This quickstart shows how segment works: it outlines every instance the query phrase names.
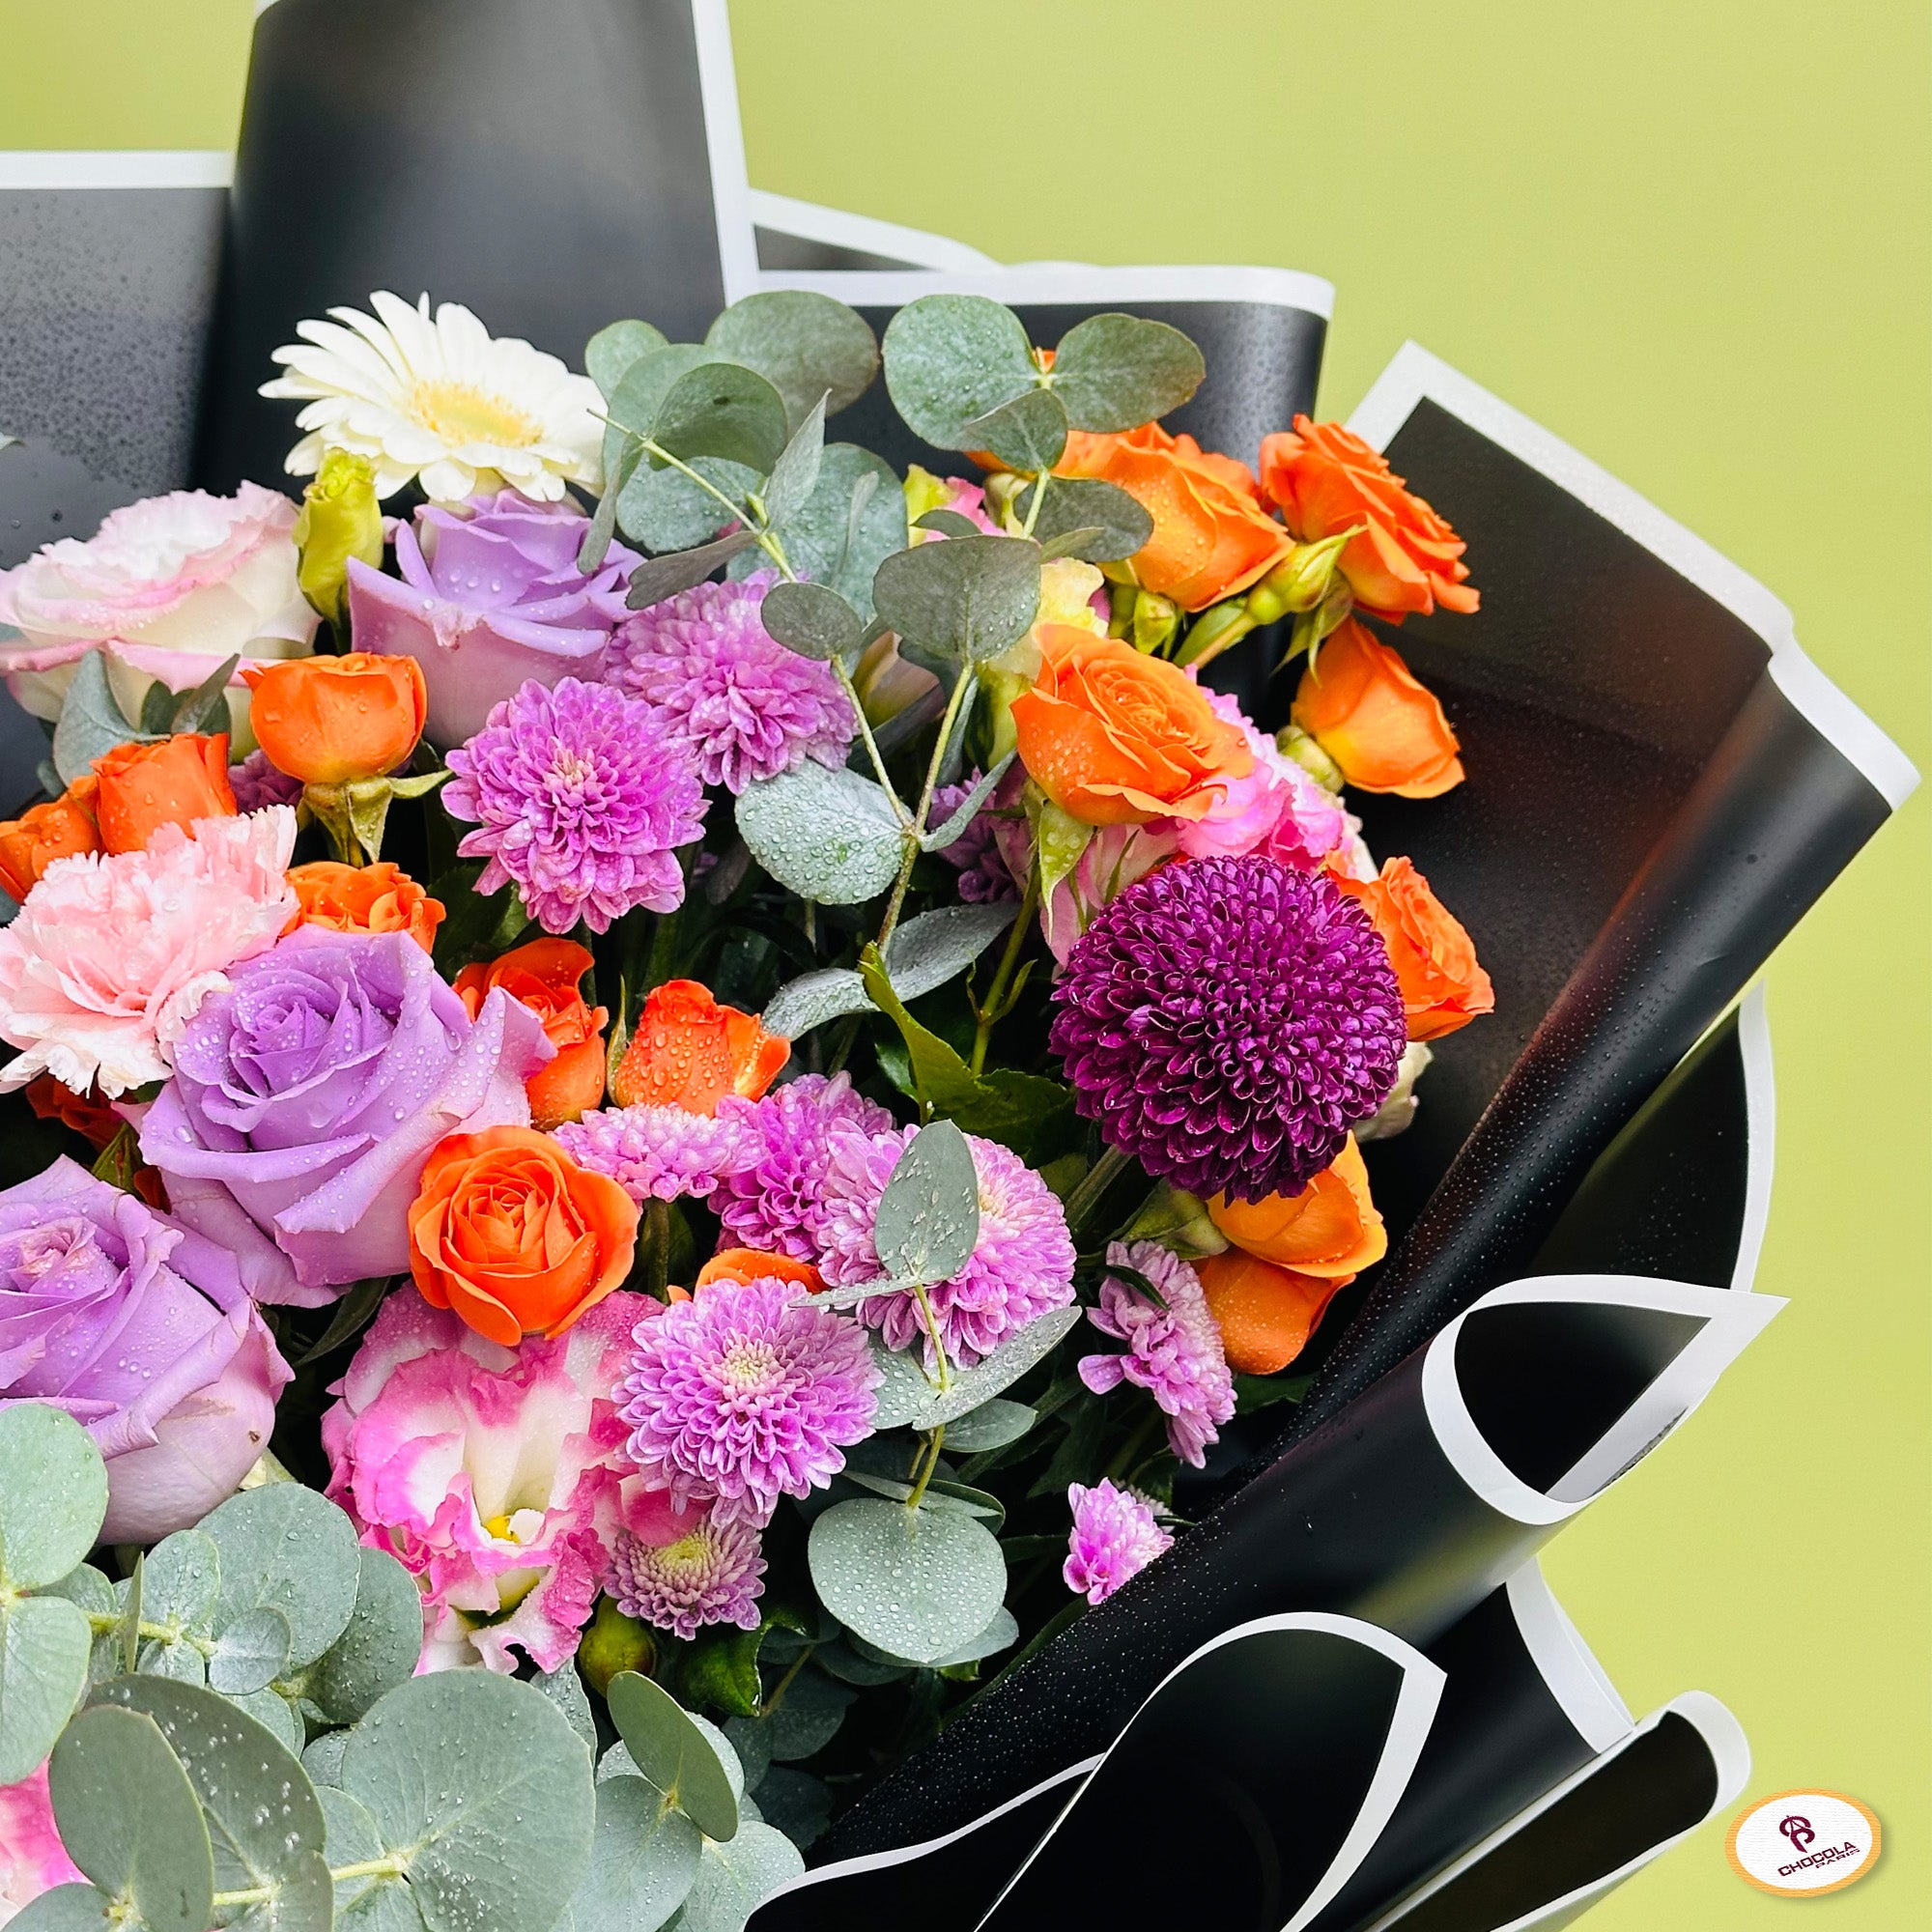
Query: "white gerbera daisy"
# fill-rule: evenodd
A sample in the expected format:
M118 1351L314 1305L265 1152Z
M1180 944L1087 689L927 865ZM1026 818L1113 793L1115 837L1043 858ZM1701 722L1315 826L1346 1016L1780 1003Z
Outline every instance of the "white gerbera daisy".
M329 310L335 322L302 321L297 328L303 341L272 352L287 373L262 385L261 395L303 401L297 424L307 433L286 459L290 474L313 474L327 448L338 447L364 458L375 468L377 496L387 498L414 478L433 501L451 503L508 485L533 500L557 501L567 480L600 488L603 398L593 383L520 338L492 339L472 311L454 303L440 303L432 319L427 294L413 309L391 293L378 291L371 298L375 318L347 306Z

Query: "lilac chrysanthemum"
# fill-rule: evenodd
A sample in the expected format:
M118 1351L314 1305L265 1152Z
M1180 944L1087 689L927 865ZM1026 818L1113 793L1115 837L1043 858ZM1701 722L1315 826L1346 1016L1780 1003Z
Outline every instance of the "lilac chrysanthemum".
M1404 1004L1384 945L1366 915L1324 876L1254 855L1170 864L1127 886L1101 911L1073 949L1054 996L1059 1009L1049 1032L1084 1117L1097 1121L1108 1144L1137 1158L1149 1174L1195 1193L1249 1201L1297 1193L1340 1153L1350 1126L1375 1115L1394 1086L1406 1037Z
M957 839L939 850L937 855L959 870L958 889L960 899L967 903L1003 902L1018 898L1018 891L999 848L997 837L998 822L989 805L981 807ZM959 784L937 787L933 799L929 822L940 826L963 804L979 775Z
M958 1275L925 1290L949 1357L956 1365L971 1367L1039 1316L1071 1303L1075 1254L1061 1204L1042 1179L1011 1151L992 1141L968 1135L980 1189L980 1229L974 1252ZM828 1283L843 1286L872 1281L885 1274L872 1240L881 1195L917 1129L909 1126L874 1136L840 1125L829 1134L830 1164L825 1182L824 1248L818 1264ZM917 1301L904 1292L870 1296L860 1304L859 1315L896 1351L922 1342L928 1366L937 1360Z
M823 1251L824 1187L830 1161L828 1134L835 1125L850 1126L867 1135L890 1131L895 1125L890 1112L855 1092L847 1075L804 1075L775 1089L754 1102L730 1094L719 1101L718 1118L733 1130L733 1146L711 1203L731 1243L817 1264Z
M295 805L305 790L301 780L285 775L269 762L265 753L258 748L241 761L230 766L228 776L239 812L246 814L279 804Z
M606 685L563 679L553 690L533 680L492 708L485 727L447 758L455 777L440 795L451 816L480 823L459 845L460 854L490 859L475 890L486 895L514 880L529 912L550 933L568 933L581 918L595 933L637 905L667 913L681 904L685 886L675 848L696 840L703 831L704 800L697 773L686 748L651 706Z
M552 1129L554 1138L578 1165L613 1179L635 1202L709 1196L730 1160L736 1136L728 1122L693 1113L676 1105L646 1105L597 1110Z
M1206 1448L1218 1440L1218 1426L1234 1415L1236 1402L1219 1330L1194 1268L1157 1242L1111 1243L1106 1256L1110 1265L1130 1267L1145 1277L1160 1292L1161 1303L1110 1273L1101 1283L1099 1306L1088 1310L1088 1319L1101 1333L1127 1344L1127 1352L1086 1356L1077 1365L1082 1379L1093 1392L1106 1394L1124 1380L1149 1390L1166 1416L1169 1446L1178 1458L1197 1468L1204 1464Z
M1156 1522L1151 1504L1130 1490L1119 1490L1105 1477L1092 1488L1071 1484L1067 1492L1073 1521L1063 1577L1069 1589L1086 1597L1090 1605L1098 1605L1171 1546L1174 1538Z
M735 796L753 782L795 767L809 756L833 769L842 766L858 724L831 668L787 649L766 632L759 611L774 575L765 571L740 582L698 584L630 617L614 631L605 671L611 682L655 705L697 760L705 784L723 784Z
M880 1377L860 1325L812 1300L795 1284L766 1278L741 1283L717 1282L638 1325L631 1370L618 1384L619 1417L633 1427L627 1453L652 1485L666 1487L678 1506L706 1501L719 1522L763 1527L782 1494L804 1497L843 1468L842 1448L863 1439L870 1431Z
M753 1631L761 1623L757 1604L766 1568L756 1529L699 1513L682 1537L656 1547L624 1530L618 1533L612 1551L611 1593L623 1612L690 1640L700 1627L726 1622Z

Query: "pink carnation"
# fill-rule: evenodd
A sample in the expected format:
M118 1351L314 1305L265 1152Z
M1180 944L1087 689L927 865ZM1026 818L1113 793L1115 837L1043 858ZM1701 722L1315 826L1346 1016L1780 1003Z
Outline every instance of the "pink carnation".
M1119 1490L1105 1477L1093 1488L1070 1484L1067 1493L1073 1519L1068 1554L1062 1573L1067 1588L1086 1597L1090 1605L1098 1605L1171 1546L1174 1538L1156 1522L1151 1504L1131 1490Z
M24 1050L0 1075L0 1090L14 1089L47 1070L77 1094L96 1086L109 1098L169 1076L172 1046L208 995L228 985L224 969L268 950L299 910L286 874L297 830L294 810L281 805L244 816L196 820L193 838L171 825L157 832L145 851L110 856L89 853L51 865L12 924L0 932L0 1037Z
M32 1900L58 1886L85 1881L68 1855L55 1825L49 1797L47 1765L43 1763L24 1779L0 1788L0 1925L4 1925Z
M322 1419L322 1438L332 1469L327 1492L352 1515L365 1543L393 1552L415 1577L425 1604L424 1669L474 1663L512 1672L519 1647L546 1671L571 1657L611 1566L619 1532L662 1538L666 1504L621 1458L626 1428L616 1415L611 1392L628 1360L632 1329L663 1311L648 1296L614 1293L555 1339L527 1338L513 1350L489 1342L406 1287L389 1295L334 1393L340 1398Z

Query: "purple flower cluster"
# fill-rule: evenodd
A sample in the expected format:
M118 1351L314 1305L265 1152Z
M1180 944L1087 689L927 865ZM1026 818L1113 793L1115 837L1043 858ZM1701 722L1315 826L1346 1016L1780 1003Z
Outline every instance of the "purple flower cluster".
M729 1160L711 1201L730 1243L816 1264L824 1251L823 1233L828 1212L824 1192L831 1162L830 1132L843 1126L866 1136L890 1132L895 1124L889 1111L856 1093L847 1075L804 1075L777 1088L755 1102L728 1095L720 1101L719 1117L736 1135Z
M689 1639L703 1626L724 1623L754 1631L761 1621L757 1604L765 1569L757 1529L698 1513L683 1535L662 1545L649 1544L627 1530L619 1532L612 1550L611 1593L624 1613Z
M1151 1506L1131 1490L1119 1490L1105 1477L1092 1488L1070 1484L1067 1494L1074 1520L1063 1575L1068 1589L1085 1596L1090 1605L1098 1605L1172 1546L1173 1536L1156 1522Z
M1255 855L1167 865L1126 887L1098 915L1074 948L1054 995L1058 1009L1049 1034L1085 1118L1097 1121L1107 1143L1137 1158L1149 1173L1197 1194L1251 1201L1298 1192L1339 1154L1351 1126L1375 1115L1394 1086L1407 1034L1403 1001L1384 945L1365 914L1325 877Z
M1149 1390L1167 1418L1167 1437L1174 1455L1197 1468L1205 1463L1205 1450L1218 1439L1218 1425L1232 1418L1236 1407L1233 1379L1224 1355L1220 1333L1193 1267L1155 1242L1115 1243L1108 1246L1108 1264L1133 1268L1159 1290L1160 1302L1110 1273L1102 1282L1098 1306L1088 1311L1088 1319L1100 1332L1127 1345L1126 1352L1087 1356L1078 1363L1078 1374L1091 1391L1105 1394L1125 1381Z
M302 781L284 774L270 764L262 751L257 749L241 761L230 766L228 776L239 813L247 814L279 804L295 805L301 798L304 788Z
M1002 855L997 837L998 823L989 805L976 814L958 839L940 849L938 855L960 871L957 883L960 900L967 903L1004 902L1018 898L1018 891ZM935 789L929 822L940 826L964 801L979 779L977 772L970 781Z
M692 1113L674 1104L601 1109L551 1130L561 1148L580 1166L611 1178L637 1202L708 1196L716 1188L731 1161L737 1138L730 1122Z
M533 680L491 710L486 726L447 758L455 778L440 794L450 815L479 824L458 846L462 855L489 858L475 890L486 895L514 881L532 916L551 933L568 933L581 919L598 933L635 906L667 913L681 904L685 884L675 850L702 835L703 790L688 749L652 706L607 686L564 678L552 690Z
M858 725L851 707L829 666L796 654L769 636L759 612L774 575L767 572L734 582L697 584L629 618L612 635L607 674L616 686L657 706L671 730L696 759L704 782L740 794L748 784L795 767L809 757L834 769L842 765Z

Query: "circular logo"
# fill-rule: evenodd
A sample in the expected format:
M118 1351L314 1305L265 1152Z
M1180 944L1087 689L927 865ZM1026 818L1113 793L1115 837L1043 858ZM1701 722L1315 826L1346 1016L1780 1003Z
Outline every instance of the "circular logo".
M1881 1841L1880 1821L1863 1804L1839 1793L1796 1789L1757 1802L1733 1822L1726 1840L1727 1857L1738 1875L1756 1888L1778 1896L1806 1897L1839 1890L1865 1874L1878 1858Z

